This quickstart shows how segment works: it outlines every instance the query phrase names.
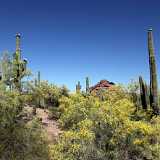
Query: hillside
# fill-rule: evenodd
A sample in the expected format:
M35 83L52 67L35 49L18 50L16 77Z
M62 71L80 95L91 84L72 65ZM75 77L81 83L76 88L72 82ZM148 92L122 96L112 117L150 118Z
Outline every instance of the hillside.
M16 35L16 52L11 56L7 53L3 54L0 63L1 70L0 81L0 160L160 160L160 101L158 85L158 75L153 40L153 32L150 28L147 33L148 37L148 57L150 76L150 85L146 84L142 76L128 85L118 85L103 79L91 88L89 76L85 80L85 89L83 91L80 80L75 86L76 91L71 93L65 85L60 86L47 82L49 81L42 80L40 71L30 80L32 74L28 67L28 61L22 58L22 53L20 47L20 42L21 38L20 33Z

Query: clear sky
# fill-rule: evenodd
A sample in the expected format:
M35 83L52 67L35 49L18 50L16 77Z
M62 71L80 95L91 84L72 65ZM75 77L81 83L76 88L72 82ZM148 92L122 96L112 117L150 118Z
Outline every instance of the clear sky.
M149 73L147 45L147 32L148 27L152 26L154 33L157 65L160 67L160 0L76 0L0 0L0 52L7 50L11 53L13 53L15 49L15 34L19 31L22 35L22 43L21 47L23 56L29 60L29 67L34 73L40 70L42 75L42 78L59 85L66 84L72 91L75 87L75 82L80 81L84 85L86 76L90 76L91 84L95 84L98 80L105 79L118 83L126 83L130 81L130 79L136 78L141 74L147 81L149 78ZM160 69L158 71L160 74Z

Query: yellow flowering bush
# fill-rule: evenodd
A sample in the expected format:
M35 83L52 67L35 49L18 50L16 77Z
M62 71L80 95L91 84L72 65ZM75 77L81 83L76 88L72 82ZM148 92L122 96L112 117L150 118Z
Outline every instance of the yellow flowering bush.
M153 117L149 121L148 114L144 114L142 119L137 120L136 116L137 116L136 108L123 88L119 87L114 87L105 93L106 98L102 101L94 96L89 96L85 97L79 94L72 95L69 97L62 98L60 104L61 115L59 121L63 129L66 129L61 136L59 141L55 145L51 146L51 154L52 160L95 160L122 160L140 160L149 159L158 160L160 159L160 155L159 151L160 147L160 117Z
M88 159L88 157L92 157L93 147L92 145L95 138L95 136L93 132L89 129L92 122L90 122L87 120L86 120L77 125L81 128L78 128L78 130L73 130L65 131L61 136L58 143L55 145L51 146L51 154L52 160L67 160L65 159L71 160L75 160L79 159L83 160L84 159Z
M60 102L61 103L59 109L62 113L61 112L61 116L59 120L60 124L63 128L71 128L75 125L81 121L87 119L85 118L89 118L94 117L94 116L96 112L100 106L100 104L97 100L97 99L92 96L87 97L87 98L79 94L76 94L69 97L63 97Z

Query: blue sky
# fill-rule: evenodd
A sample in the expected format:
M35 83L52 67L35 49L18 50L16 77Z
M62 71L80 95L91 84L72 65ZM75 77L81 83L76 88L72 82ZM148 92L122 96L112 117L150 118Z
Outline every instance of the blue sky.
M22 35L22 43L21 47L23 56L29 60L29 68L35 73L40 70L42 75L42 78L59 85L63 84L67 85L69 89L73 90L77 81L81 81L83 86L85 83L85 77L89 75L92 85L103 78L118 83L128 83L131 79L136 78L141 74L148 82L149 78L148 56L147 47L147 30L151 25L154 32L154 36L156 53L156 57L158 68L160 67L160 1L158 0L102 0L16 0L12 1L6 0L0 0L0 52L7 50L11 53L13 53L15 49L15 34L19 31Z

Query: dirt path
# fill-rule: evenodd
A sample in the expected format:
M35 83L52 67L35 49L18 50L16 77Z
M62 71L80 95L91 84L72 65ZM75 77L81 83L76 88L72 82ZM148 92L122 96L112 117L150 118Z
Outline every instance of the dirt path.
M58 124L59 123L55 120L51 120L48 118L49 114L49 111L47 110L42 109L38 108L36 110L36 116L40 119L41 119L43 127L47 135L47 137L50 143L52 143L56 140L57 140L59 134L63 132L59 129ZM25 109L26 109L28 113L32 114L33 108L31 107L25 107Z
M35 113L37 113L37 117L41 118L42 120L42 124L44 128L46 131L49 141L53 141L56 140L59 134L63 132L59 129L58 124L58 122L54 120L50 120L48 117L48 113L49 113L47 109L46 111L43 109L37 108L37 112Z
M36 113L37 117L42 119L42 124L44 128L46 131L49 141L51 141L51 142L55 140L56 140L56 139L61 132L62 134L62 132L58 127L58 122L54 120L50 120L48 117L49 112L48 111L47 109L46 111L43 109L37 108L37 112Z

